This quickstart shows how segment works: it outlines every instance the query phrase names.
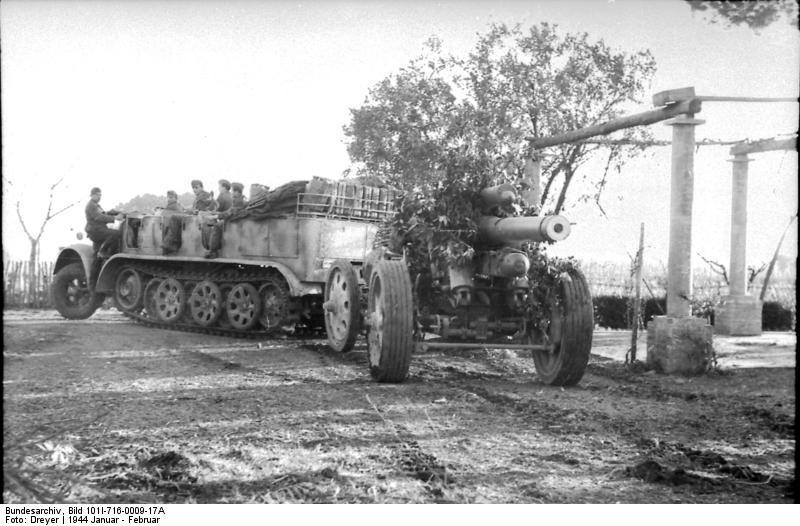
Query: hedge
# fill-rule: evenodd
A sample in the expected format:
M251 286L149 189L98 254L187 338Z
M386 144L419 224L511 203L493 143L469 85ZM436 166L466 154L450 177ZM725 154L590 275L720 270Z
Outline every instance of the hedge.
M595 323L600 327L612 329L629 329L632 310L629 306L629 298L613 295L601 295L593 297ZM762 331L794 331L796 314L793 308L788 308L775 301L768 301L763 303L762 318ZM666 311L666 297L650 298L643 301L643 320L645 325L657 315L663 315ZM692 309L694 316L707 319L712 326L714 322L714 305L710 299L697 300L692 303Z

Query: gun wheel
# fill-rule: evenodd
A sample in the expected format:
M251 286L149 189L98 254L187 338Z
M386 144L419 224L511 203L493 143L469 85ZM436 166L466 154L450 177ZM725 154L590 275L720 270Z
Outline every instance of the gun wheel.
M592 299L586 280L580 271L575 270L569 273L562 274L558 284L555 300L550 306L551 314L547 342L547 349L543 351L534 351L533 356L537 374L543 382L550 385L568 386L577 384L583 376L589 359L594 325Z
M396 260L381 260L373 269L370 281L367 312L368 328L367 340L369 365L372 376L379 382L401 382L407 377L413 348L413 305L410 278L405 262Z
M225 307L228 322L232 328L239 330L246 330L251 328L258 322L261 311L261 303L258 292L254 286L248 283L240 283L232 287L227 296Z
M326 284L323 308L325 326L329 347L338 352L346 352L352 349L361 329L360 295L358 279L354 267L348 261L337 261L332 265Z
M186 301L186 294L183 287L179 281L173 278L169 278L163 280L157 287L155 291L153 300L157 317L165 323L173 323L179 320L182 316L184 312Z
M127 312L137 312L142 308L144 295L142 280L138 272L134 268L126 267L120 271L115 282L114 295L114 300L118 309Z
M194 285L190 294L188 303L191 319L200 326L207 327L213 325L219 318L222 313L224 306L223 297L219 287L213 282L208 280L204 280Z

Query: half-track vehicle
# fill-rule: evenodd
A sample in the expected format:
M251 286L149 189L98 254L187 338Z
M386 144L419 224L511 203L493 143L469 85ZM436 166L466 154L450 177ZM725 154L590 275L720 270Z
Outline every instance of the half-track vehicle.
M401 382L407 377L413 353L442 348L495 348L531 351L538 376L549 385L573 385L580 380L588 363L593 331L593 309L588 285L579 270L563 271L543 301L531 294L538 276L531 272L529 245L563 240L570 234L570 223L561 215L499 217L488 213L477 220L473 257L462 264L432 264L430 274L411 273L402 246L391 246L390 220L395 216L396 189L317 179L289 184L251 202L243 213L221 220L214 214L128 214L121 225L122 242L118 253L99 258L97 247L81 244L63 248L56 262L52 291L56 307L65 318L89 318L108 295L125 315L151 325L236 336L268 337L278 330L325 327L329 347L342 353L353 348L360 334L365 333L369 371L378 382ZM513 185L502 185L481 190L480 196L488 211L517 199ZM209 247L208 228L217 228L219 246ZM207 258L208 248L217 249L214 258Z
M358 286L358 282L341 284L343 269L358 274L380 224L391 214L395 190L315 178L310 181L297 181L251 198L247 207L225 218L214 212L183 213L163 211L152 214L127 213L120 226L122 243L117 252L106 257L97 245L77 244L62 249L55 264L52 295L56 308L65 318L82 319L91 316L107 296L113 298L115 307L130 317L150 325L226 335L260 337L285 329L324 327L323 305L326 281L333 275L332 287ZM347 321L338 319L338 326L328 328L330 334L339 334Z

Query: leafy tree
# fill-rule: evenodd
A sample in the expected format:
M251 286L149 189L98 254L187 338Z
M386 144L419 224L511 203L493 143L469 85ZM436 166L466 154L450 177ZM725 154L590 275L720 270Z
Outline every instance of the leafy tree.
M351 121L345 128L349 153L359 171L382 176L391 184L413 192L422 202L417 204L439 227L469 228L476 209L474 198L478 187L503 182L519 182L529 152L527 136L548 136L618 117L625 105L639 101L656 67L649 51L629 53L614 51L601 41L593 42L584 34L560 34L556 26L545 23L526 29L494 23L479 39L471 53L465 58L444 56L438 39L428 41L424 54L373 87L361 108L351 109ZM558 214L567 202L567 192L580 166L584 164L600 146L577 143L558 146L542 159L543 179L542 206ZM607 166L619 166L628 150L612 146ZM604 177L593 180L595 191L580 197L598 199L605 181ZM642 138L646 131L631 129L624 132L627 138Z
M690 6L693 11L703 12L712 23L723 21L727 26L738 25L747 25L756 32L782 19L795 27L798 27L798 7L797 0L685 0Z

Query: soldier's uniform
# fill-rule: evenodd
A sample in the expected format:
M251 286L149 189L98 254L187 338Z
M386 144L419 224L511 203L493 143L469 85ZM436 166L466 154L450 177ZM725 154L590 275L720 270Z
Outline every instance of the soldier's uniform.
M231 185L227 180L223 179L219 181L220 188L220 192L217 198L217 212L223 212L228 211L232 205L232 198L231 193L229 189Z
M121 233L119 230L109 228L106 224L115 222L115 216L107 214L95 199L90 199L85 208L86 223L85 230L89 239L94 243L96 249L106 242L110 244L115 241L118 243ZM100 194L99 188L94 188L91 195Z
M216 211L217 203L211 194L203 189L202 181L198 180L193 180L191 183L193 190L198 187L200 188L199 192L195 191L195 199L192 207L193 211Z
M210 193L202 189L200 192L196 194L194 203L193 204L193 210L198 211L215 211L217 206L217 202L213 198Z
M234 192L232 195L232 211L238 211L244 209L247 205L247 201L243 194L242 196L243 189L243 185L240 183L232 183L232 189ZM238 196L236 193L238 190Z

